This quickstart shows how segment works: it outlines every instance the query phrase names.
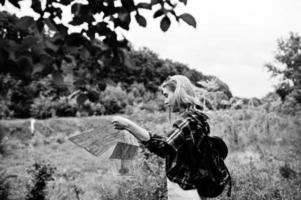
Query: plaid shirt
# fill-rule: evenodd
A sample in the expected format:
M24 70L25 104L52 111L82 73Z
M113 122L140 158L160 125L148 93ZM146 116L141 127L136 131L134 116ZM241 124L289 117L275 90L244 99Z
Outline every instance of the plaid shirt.
M193 106L188 109L180 115L180 119L176 121L173 125L172 130L168 133L166 137L150 133L150 140L142 143L147 148L152 152L156 154L161 157L166 159L166 174L170 181L180 184L178 185L185 190L191 189L195 189L195 185L193 183L196 175L191 168L191 160L195 160L192 146L197 147L202 144L201 143L204 136L209 134L210 130L207 121L208 117L202 113L198 106ZM205 175L209 172L207 170L202 170L201 174Z

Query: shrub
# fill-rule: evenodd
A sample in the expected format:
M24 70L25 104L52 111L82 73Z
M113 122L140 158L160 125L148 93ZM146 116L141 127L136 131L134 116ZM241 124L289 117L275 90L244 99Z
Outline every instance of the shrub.
M3 171L0 171L0 199L3 200L9 200L10 186L9 182L8 181L9 178L14 178L17 176L13 175L7 175L5 171L1 170Z
M37 162L33 164L32 168L28 169L28 173L32 175L32 180L33 186L29 193L27 195L26 200L45 200L46 195L46 187L48 182L52 180L53 180L53 175L56 169L56 168L51 165L44 162Z
M11 119L9 118L13 117L14 113L12 109L11 111L8 106L9 104L9 102L4 100L0 100L0 119Z
M75 116L76 114L77 108L74 106L68 103L68 101L66 97L62 97L64 98L60 98L58 101L54 102L53 103L53 108L55 111L55 115L59 117L64 117L62 116L68 117Z
M147 92L146 91L145 87L143 83L139 83L135 82L129 87L129 93L132 93L135 98L145 96L143 95Z
M159 111L159 106L155 100L151 100L147 102L142 104L141 109L144 110L148 111L149 112L154 113L155 111Z
M54 113L53 106L51 101L50 98L49 98L42 96L40 98L36 98L31 106L30 112L32 117L39 119L43 119L51 117Z
M142 199L155 200L167 200L167 195L166 178L164 168L164 160L155 155L143 149L142 152L143 153L138 159L138 165L136 169L134 174L138 175L133 179L124 179L118 182L117 192L112 191L109 187L103 186L99 191L101 194L101 199L106 200L125 199L138 200Z
M111 114L120 113L124 113L126 106L128 103L127 98L127 94L119 85L115 87L113 86L107 86L105 91L100 95L100 101L104 107L105 109L105 114Z

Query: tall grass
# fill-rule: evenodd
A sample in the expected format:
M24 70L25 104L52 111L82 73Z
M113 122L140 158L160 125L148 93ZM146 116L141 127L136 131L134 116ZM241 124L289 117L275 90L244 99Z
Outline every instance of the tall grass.
M27 151L26 146L22 146L23 150L17 148L12 155L3 158L0 163L0 167L6 167L10 173L20 173L20 178L27 180L23 169L31 165L36 158L46 159L57 168L52 180L46 187L47 199L71 199L81 200L96 199L166 199L166 186L164 166L164 161L142 148L134 161L128 161L124 164L129 170L128 174L122 175L117 171L121 168L120 161L109 161L109 155L98 158L94 157L83 150L73 145L64 139L60 143L56 138L64 138L75 131L83 131L95 126L109 117L89 117L80 119L76 118L59 118L42 121L37 121L38 130L44 142L37 143L32 151ZM224 194L215 199L251 200L260 199L301 199L301 176L300 172L301 166L301 134L301 123L300 116L294 116L282 115L275 112L269 112L265 109L259 107L252 109L213 111L206 112L210 116L211 134L221 136L226 142L229 148L229 153L226 162L233 179L233 190L230 199ZM136 112L126 116L154 133L165 135L171 126L167 113ZM5 121L4 126L10 127L10 122ZM22 199L22 197L13 197L10 199ZM172 121L176 119L176 115L172 115ZM23 188L11 188L11 190L18 190Z

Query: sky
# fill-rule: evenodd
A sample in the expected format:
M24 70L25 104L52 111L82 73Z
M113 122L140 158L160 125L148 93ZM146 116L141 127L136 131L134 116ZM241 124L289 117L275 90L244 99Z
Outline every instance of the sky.
M143 28L138 25L132 17L133 21L130 27L130 31L120 31L132 44L136 50L145 46L158 54L163 59L169 59L185 64L190 68L195 69L206 75L212 75L216 76L228 85L233 95L246 98L255 97L261 98L274 89L273 85L277 83L277 80L271 78L264 65L274 61L274 56L277 49L277 39L282 38L287 38L290 32L295 32L301 35L301 0L188 0L187 6L180 5L177 9L179 14L185 13L189 13L194 16L197 22L197 29L187 25L183 22L177 23L174 19L170 28L166 33L160 30L160 20L157 19L153 20L150 11L141 12L147 18L147 27ZM27 5L25 1L20 12L8 4L3 9L16 13L20 16L24 15L30 12ZM71 18L71 14L67 12L62 19L67 23Z

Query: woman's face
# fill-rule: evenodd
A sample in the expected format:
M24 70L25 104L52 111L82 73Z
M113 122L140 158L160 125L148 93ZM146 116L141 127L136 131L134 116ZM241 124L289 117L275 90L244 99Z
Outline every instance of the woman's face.
M173 103L172 100L174 93L175 92L171 91L168 87L164 87L163 86L162 91L164 98L164 103L165 105L173 107Z

